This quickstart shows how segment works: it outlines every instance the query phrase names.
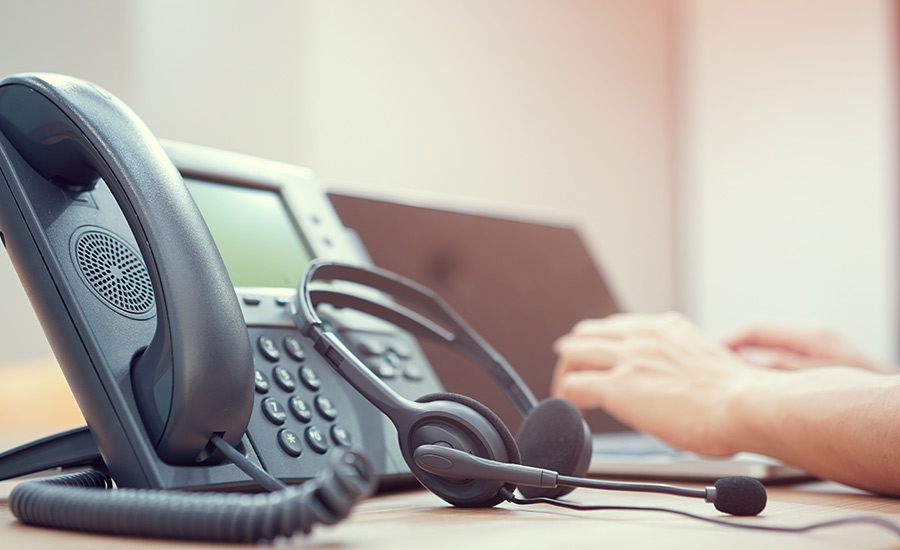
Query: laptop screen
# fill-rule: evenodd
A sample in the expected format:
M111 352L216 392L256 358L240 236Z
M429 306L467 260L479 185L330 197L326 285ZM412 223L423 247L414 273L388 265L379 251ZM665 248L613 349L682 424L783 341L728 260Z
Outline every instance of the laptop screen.
M510 362L539 399L547 398L555 360L551 345L581 319L604 316L618 311L614 298L575 228L458 211L421 207L343 194L329 195L344 225L356 231L375 264L432 288L486 340ZM429 342L421 342L446 390L469 396L489 406L515 433L521 421L511 403L486 374L456 353ZM593 432L620 431L627 429L603 412L591 411L587 417Z

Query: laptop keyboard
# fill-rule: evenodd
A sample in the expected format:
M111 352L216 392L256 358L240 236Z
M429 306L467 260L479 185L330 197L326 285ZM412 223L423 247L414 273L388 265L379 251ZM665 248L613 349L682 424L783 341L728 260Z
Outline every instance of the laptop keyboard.
M636 432L610 432L610 433L593 434L593 455L598 456L621 455L677 455L678 451L655 438L645 434Z

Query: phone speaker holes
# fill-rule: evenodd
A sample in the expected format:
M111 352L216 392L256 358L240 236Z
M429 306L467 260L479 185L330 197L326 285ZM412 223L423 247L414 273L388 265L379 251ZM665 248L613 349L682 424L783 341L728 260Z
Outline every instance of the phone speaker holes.
M71 250L74 262L85 284L101 301L115 311L125 316L137 319L144 319L152 316L155 308L154 293L150 278L142 258L124 241L113 233L94 227L84 227L73 236Z

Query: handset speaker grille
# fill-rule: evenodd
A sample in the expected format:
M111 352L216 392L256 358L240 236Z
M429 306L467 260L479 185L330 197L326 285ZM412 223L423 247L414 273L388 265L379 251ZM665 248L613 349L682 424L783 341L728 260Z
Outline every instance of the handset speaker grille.
M155 308L154 293L150 278L143 260L128 244L115 234L97 227L82 227L72 238L71 253L77 269L86 285L102 302L115 311L125 316L136 319L145 319L153 316Z

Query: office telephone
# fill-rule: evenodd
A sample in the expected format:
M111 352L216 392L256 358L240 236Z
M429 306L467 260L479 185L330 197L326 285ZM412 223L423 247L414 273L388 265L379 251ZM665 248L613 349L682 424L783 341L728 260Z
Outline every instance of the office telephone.
M526 504L558 496L577 486L660 492L703 498L730 514L757 514L765 504L765 491L758 482L732 481L703 490L585 480L591 453L591 432L575 407L561 399L538 400L508 362L429 289L368 264L365 252L341 223L322 190L304 169L178 143L161 144L124 104L94 84L58 75L24 74L0 82L0 234L90 429L89 438L112 477L93 471L18 485L10 495L10 510L24 522L112 533L213 540L253 541L309 531L315 523L336 523L373 488L375 476L386 482L414 479L451 504L484 508L506 501ZM486 370L524 419L516 438L488 407L466 396L444 392L415 337L433 337ZM23 450L26 460L73 438L80 459L90 454L84 431L49 438ZM245 500L200 490L270 490ZM84 494L81 487L108 487L118 485L112 500ZM160 489L194 490L157 496ZM516 488L530 499L515 498Z
M330 369L295 328L286 307L309 259L322 256L352 263L366 263L365 252L343 226L309 170L170 141L163 148L129 109L100 87L72 78L55 75L20 75L3 80L0 91L0 235L37 312L105 464L120 487L164 489L253 489L257 483L211 447L210 437L217 434L275 477L292 484L309 479L325 468L329 455L344 449L365 449L383 483L410 478L389 423ZM324 311L330 325L395 390L411 397L442 389L413 336L354 312Z

